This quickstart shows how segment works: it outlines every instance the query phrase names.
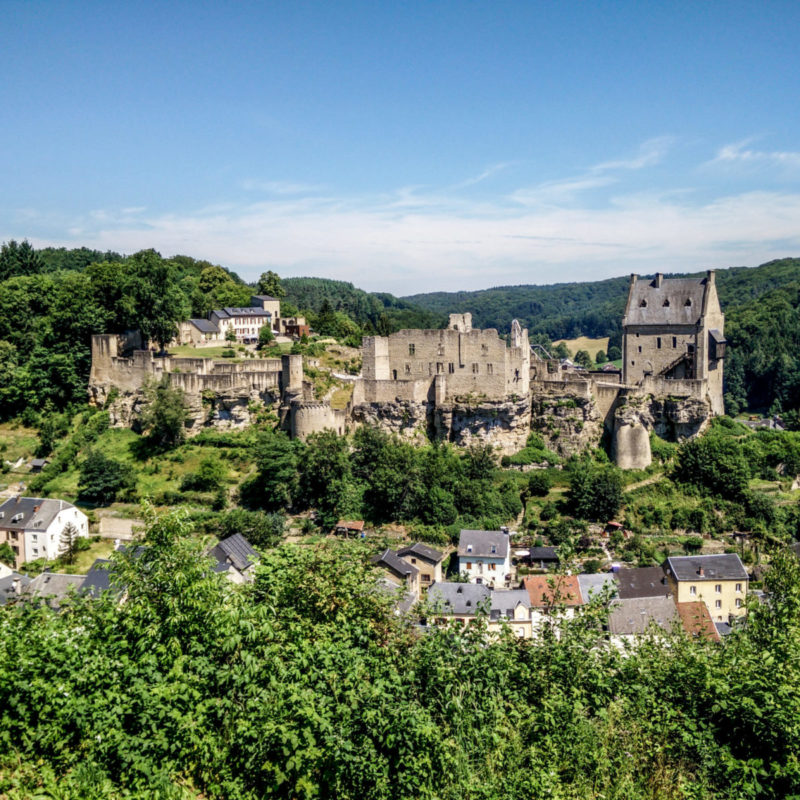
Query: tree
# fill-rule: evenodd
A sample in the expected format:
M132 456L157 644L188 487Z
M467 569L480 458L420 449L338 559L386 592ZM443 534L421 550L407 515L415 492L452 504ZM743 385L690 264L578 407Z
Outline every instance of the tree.
M100 450L92 449L88 454L80 468L78 488L80 499L93 503L104 505L112 503L119 497L131 492L135 486L136 479L132 468L128 465L105 455Z
M282 298L286 296L286 291L282 284L279 275L273 271L269 270L261 275L258 284L258 293L262 295L268 295L280 300Z
M2 542L0 545L0 562L1 562L13 568L16 563L16 555L8 542Z
M257 470L256 476L242 486L242 499L246 505L277 511L290 507L298 492L298 455L305 446L297 440L290 440L285 433L269 431L259 434L254 450L254 454Z
M275 337L269 325L264 325L259 329L258 348L262 349L267 347L275 341Z
M72 523L68 522L62 530L60 538L59 549L59 555L62 561L67 564L73 564L80 549L79 544L80 541L78 528Z
M138 252L130 258L128 288L133 301L133 322L147 341L156 341L162 350L177 334L177 322L187 317L189 309L187 300L179 285L176 267L170 262L165 260L153 249Z
M568 499L572 513L580 519L606 521L616 516L622 501L622 480L618 469L610 466L598 468L580 462L573 467L570 477L570 487Z
M144 392L147 401L140 418L140 423L150 444L160 449L169 449L182 443L186 437L186 425L188 414L184 392L180 387L172 386L168 375L164 375L158 383L150 382L145 385Z
M575 363L580 366L590 370L593 365L593 362L591 357L587 350L579 350L575 356Z
M44 268L43 262L28 240L19 243L13 239L0 246L0 281L19 275L31 275L41 273Z
M180 485L181 491L206 491L213 492L221 489L228 475L228 471L216 455L208 455L202 459L196 472L184 475Z
M603 350L599 350L596 354L595 359L595 363L599 365L606 363L608 360L606 354Z
M560 342L554 345L550 351L552 355L556 358L561 359L567 359L571 358L571 353L569 349L564 342Z
M621 349L616 346L610 346L608 350L608 361L616 361L621 359L622 357Z
M226 330L225 340L232 343L236 343L237 339L236 333L234 327L228 327L227 332Z
M696 486L708 493L734 500L741 499L747 490L749 478L749 469L739 442L730 437L712 433L685 442L678 450L673 476L679 482Z

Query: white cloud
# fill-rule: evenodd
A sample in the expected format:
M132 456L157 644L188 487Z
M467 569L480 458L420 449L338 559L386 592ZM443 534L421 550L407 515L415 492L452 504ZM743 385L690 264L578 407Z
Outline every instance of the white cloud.
M751 149L749 146L753 139L748 139L740 142L728 144L721 148L711 163L737 164L769 164L795 168L800 167L800 152L790 151L762 151Z
M674 136L662 136L649 139L641 144L637 154L631 157L603 162L593 166L590 171L595 173L618 170L639 170L660 163L674 142Z

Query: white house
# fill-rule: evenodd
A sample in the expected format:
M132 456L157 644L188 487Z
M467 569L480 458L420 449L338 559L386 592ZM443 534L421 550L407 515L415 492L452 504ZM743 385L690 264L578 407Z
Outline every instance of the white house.
M0 543L6 542L10 545L16 556L16 568L27 561L43 558L50 560L56 559L65 548L64 530L70 523L74 528L78 537L88 537L88 519L84 513L68 502L60 500L15 496L0 504Z
M467 573L470 582L492 586L504 586L511 571L509 537L508 533L500 531L461 530L457 554L460 573Z

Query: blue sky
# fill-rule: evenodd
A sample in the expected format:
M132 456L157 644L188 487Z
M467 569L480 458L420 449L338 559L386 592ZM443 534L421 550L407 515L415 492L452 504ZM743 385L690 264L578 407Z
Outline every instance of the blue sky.
M629 273L757 264L783 255L800 255L800 3L794 2L331 2L1 2L5 22L0 33L0 175L0 240L28 238L36 245L86 246L130 252L146 247L205 258L235 269L248 280L270 267L285 275L315 275L352 281L363 288L398 293L593 279Z

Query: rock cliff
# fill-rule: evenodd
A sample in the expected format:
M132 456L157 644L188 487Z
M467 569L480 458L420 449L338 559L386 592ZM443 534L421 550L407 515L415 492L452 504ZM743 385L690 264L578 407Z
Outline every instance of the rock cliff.
M573 393L563 387L555 388L551 390L540 390L533 393L531 416L531 429L541 435L547 447L563 457L568 457L599 445L603 434L603 418L594 400L579 393Z

